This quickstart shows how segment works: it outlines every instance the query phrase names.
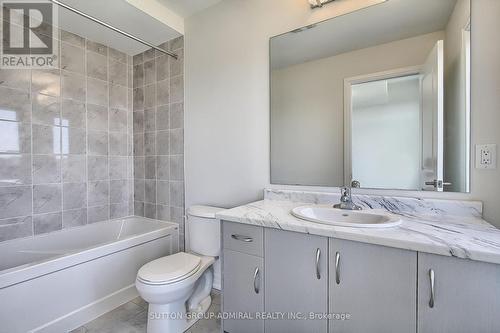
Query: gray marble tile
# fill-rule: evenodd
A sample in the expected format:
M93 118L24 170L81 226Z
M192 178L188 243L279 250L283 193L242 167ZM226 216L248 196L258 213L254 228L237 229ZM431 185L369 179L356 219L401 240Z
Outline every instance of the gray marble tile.
M164 105L156 108L156 129L159 130L168 130L170 127L170 109L169 105Z
M35 123L45 125L61 125L61 106L59 98L40 94L33 97L32 104L32 122Z
M128 157L110 157L109 160L109 179L113 180L126 179L127 179L127 167Z
M144 85L148 85L152 84L156 82L156 66L155 61L156 60L152 59L147 61L144 64Z
M175 103L170 105L170 128L172 129L183 128L184 126L184 103Z
M133 56L133 64L134 66L138 64L142 64L144 61L143 53L139 53L139 54Z
M145 132L152 132L156 130L156 115L155 108L144 109L144 128Z
M81 208L85 208L87 205L87 183L64 183L63 186L63 210L68 210Z
M144 155L149 156L156 155L156 133L154 132L146 132L144 135Z
M157 204L156 206L157 214L157 219L164 221L170 221L170 207L165 205Z
M109 130L112 131L118 132L122 132L126 133L127 131L127 111L125 110L117 109L113 108L109 110Z
M33 184L42 184L57 183L61 182L61 155L33 155Z
M134 134L133 137L133 150L134 156L144 156L144 134Z
M180 49L176 51L177 56L178 54L178 59L171 58L170 61L170 76L172 77L176 76L183 75L184 69L184 53L182 49Z
M84 182L87 180L86 169L86 164L87 164L85 155L64 155L62 158L62 176L64 182Z
M25 154L0 154L0 186L4 186L27 185L32 183L31 155Z
M156 156L146 156L145 159L145 179L156 179Z
M168 130L164 130L166 131L157 131L156 134L156 146L158 147L157 151L157 155L169 155L170 153L170 134Z
M170 81L169 79L165 79L165 80L157 82L156 87L156 105L158 106L168 104L170 103Z
M86 224L87 222L87 211L86 207L81 209L77 209L73 210L63 211L62 216L62 218L63 228L67 228L81 226Z
M62 229L62 212L55 212L57 213L39 214L33 216L34 232L35 235L42 234L55 231Z
M33 224L31 216L26 216L24 217L19 217L1 220L0 221L0 242L12 239L23 237L31 236L33 233Z
M136 88L144 86L144 68L143 64L138 64L140 65L134 65L133 68L133 87Z
M142 179L135 179L134 182L134 200L137 201L144 201L145 197L145 181Z
M89 40L86 40L86 47L88 51L91 51L97 53L101 55L107 56L108 52L108 48L107 46L100 43Z
M108 205L109 201L109 181L100 181L96 182L88 182L88 206L101 206ZM90 210L89 213L90 215Z
M61 211L62 207L62 201L61 184L46 184L42 185L33 185L33 213L38 214L49 213Z
M62 42L61 45L61 69L82 74L85 72L85 54L84 49L80 48L68 43Z
M128 201L128 181L126 180L114 180L110 181L110 203L112 204L123 203Z
M72 127L79 128L86 128L86 107L84 103L80 101L69 99L63 99L62 104L62 120L61 122L62 126Z
M156 98L156 88L155 84L151 84L144 87L144 109L152 108L155 106Z
M168 181L158 181L157 184L157 203L163 205L170 206L170 186Z
M18 153L22 154L31 153L31 128L30 124L18 123L19 122L4 121L0 120L0 153L18 154Z
M184 40L183 36L179 36L181 37L178 37L169 41L169 50L171 51L175 51L179 49L184 48Z
M87 156L88 166L88 180L91 181L104 180L108 179L108 156Z
M109 155L112 156L127 156L128 151L127 146L127 141L128 137L126 133L114 132L109 132Z
M157 81L162 81L166 79L170 76L170 69L169 60L170 56L164 55L156 58L156 73Z
M125 110L127 109L127 89L125 86L121 86L113 84L110 84L109 91L109 99L110 107Z
M170 154L183 154L184 150L184 133L183 129L172 129L174 130L170 130Z
M30 89L30 70L14 69L3 69L3 67L0 71L0 87L5 87L23 90L28 93Z
M183 76L175 76L177 77L172 77L170 80L170 102L172 103L183 102L184 98L184 81Z
M144 205L144 216L148 218L155 219L156 219L156 204L152 203L145 202Z
M31 103L30 96L29 92L24 92L19 90L2 87L0 85L0 120L5 120L23 122L31 122Z
M145 62L154 58L155 56L155 50L152 48L149 49L143 52L143 58L144 62Z
M97 53L87 51L86 55L87 63L87 76L90 77L102 80L107 80L108 76L107 57Z
M179 181L183 181L184 179L184 155L171 155L170 158L170 180Z
M32 211L32 186L14 186L12 187L0 187L0 219L22 216L31 215Z
M86 143L86 129L77 128L63 127L62 130L62 154L86 154L87 150Z
M185 220L184 209L183 207L173 207L172 204L170 208L171 216L171 221L175 223L179 224L179 234L184 233L184 224Z
M58 97L61 93L61 78L60 71L51 69L44 70L40 69L41 70L32 70L32 76L31 91L34 95L38 93Z
M113 48L109 47L108 48L108 53L110 60L115 60L125 64L127 64L127 55L124 53Z
M84 76L79 74L63 71L61 80L62 88L62 94L63 98L76 100L85 102L86 97L86 90L87 92L86 84L86 80Z
M110 207L109 205L105 205L103 206L99 206L89 207L87 210L87 223L94 223L108 220L110 215Z
M134 88L133 91L133 105L134 111L139 110L143 110L144 108L144 88L140 87L141 88Z
M146 179L145 182L145 197L144 201L147 203L151 203L155 204L156 202L156 180L152 179Z
M184 207L184 182L175 181L171 181L169 182L170 186L170 206L179 207Z
M127 86L127 65L119 61L111 60L110 58L109 63L109 82L114 84L123 86Z
M123 202L121 203L115 204L111 204L110 207L110 218L113 219L129 216L129 206L128 202Z
M139 179L144 179L145 177L145 157L134 157L134 178Z
M83 48L85 47L85 40L84 38L80 36L64 30L61 30L61 41L71 44L78 47Z
M134 201L134 215L139 216L144 216L144 202L136 201Z
M55 126L34 125L32 126L33 146L33 154L61 154L61 127Z
M98 79L88 78L87 81L87 104L94 104L108 107L108 84L106 81L102 81Z
M133 114L133 132L136 133L143 133L144 131L144 112L142 111L134 111Z
M162 180L170 180L170 156L158 155L157 158L157 179Z
M108 132L104 131L88 131L87 139L88 145L88 151L90 155L101 155L105 156L108 155Z
M106 106L102 106L98 105L88 104L87 107L87 126L88 130L103 131L108 131L108 109Z

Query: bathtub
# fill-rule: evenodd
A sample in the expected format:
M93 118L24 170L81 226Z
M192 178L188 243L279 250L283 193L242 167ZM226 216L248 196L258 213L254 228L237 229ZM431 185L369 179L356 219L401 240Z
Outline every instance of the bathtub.
M176 224L139 217L129 217L120 219L105 221L43 235L4 242L0 243L0 333L35 332L67 332L138 296L134 284L137 271L144 264L152 260L178 251L178 228Z

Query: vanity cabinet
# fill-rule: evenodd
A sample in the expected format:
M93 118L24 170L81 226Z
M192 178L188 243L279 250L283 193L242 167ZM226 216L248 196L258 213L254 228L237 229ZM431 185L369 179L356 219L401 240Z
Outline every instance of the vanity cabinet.
M500 332L500 265L422 253L418 253L418 333L450 332L457 333L493 333Z
M330 239L329 274L330 286L329 305L330 313L349 315L349 319L335 318L330 320L329 332L333 333L346 332L358 333L362 332L379 333L393 332L402 333L416 332L416 298L417 256L416 252L338 239Z
M223 331L229 333L264 333L264 320L254 317L256 313L264 313L264 295L265 291L264 278L263 237L263 228L233 223L223 223L222 241L223 245L223 261L222 265L223 275L223 283L222 304L224 312L231 314L241 314L250 316L239 318L228 318L223 321Z
M319 315L328 313L328 238L274 229L264 229L265 266L265 281L266 291L264 296L265 312L270 313L283 313L285 317L265 321L265 332L327 333L328 321L321 317L313 318L292 318L297 315L308 316L311 312Z

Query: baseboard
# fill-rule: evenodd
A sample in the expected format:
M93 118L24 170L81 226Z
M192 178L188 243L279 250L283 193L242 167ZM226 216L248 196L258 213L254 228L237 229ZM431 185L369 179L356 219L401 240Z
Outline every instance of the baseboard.
M126 303L139 296L134 284L133 284L107 296L76 310L45 324L30 331L30 333L51 333L68 332L81 326L110 311Z

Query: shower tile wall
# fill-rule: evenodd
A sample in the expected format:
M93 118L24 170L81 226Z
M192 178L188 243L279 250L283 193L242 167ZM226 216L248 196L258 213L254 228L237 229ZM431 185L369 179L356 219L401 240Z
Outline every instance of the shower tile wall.
M0 241L44 233L118 217L133 215L132 80L132 58L126 54L62 30L60 36L61 65L59 69L49 70L10 70L0 69Z
M134 110L133 114L134 134L134 171L135 215L175 222L179 224L180 236L180 244L184 244L184 152L183 125L184 113L183 38L179 37L159 46L167 48L179 56L178 60L151 49L133 57L133 66Z

